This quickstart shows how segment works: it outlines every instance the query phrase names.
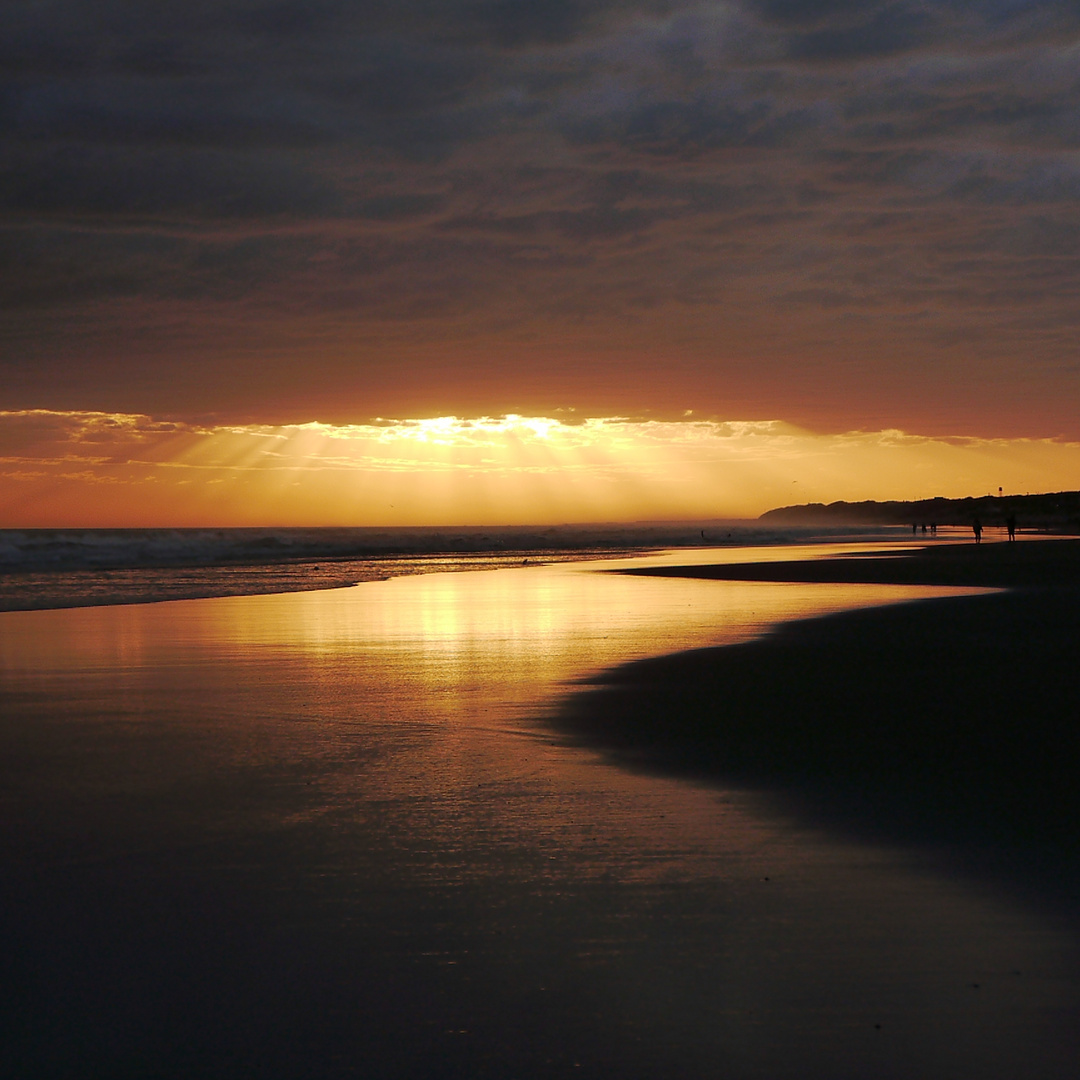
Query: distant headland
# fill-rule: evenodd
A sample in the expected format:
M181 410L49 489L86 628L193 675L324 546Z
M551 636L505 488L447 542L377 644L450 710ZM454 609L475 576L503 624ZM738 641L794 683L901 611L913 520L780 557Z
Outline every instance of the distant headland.
M971 497L952 499L941 497L912 501L877 501L818 503L782 507L767 511L757 520L776 525L838 525L842 524L877 525L925 524L970 526L976 517L987 525L1002 524L1012 515L1023 529L1045 529L1080 533L1080 490L1057 493Z

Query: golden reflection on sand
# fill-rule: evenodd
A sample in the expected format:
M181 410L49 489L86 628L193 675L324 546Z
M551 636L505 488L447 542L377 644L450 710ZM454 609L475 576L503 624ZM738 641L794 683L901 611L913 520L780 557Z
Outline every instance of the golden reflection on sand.
M578 564L402 578L335 591L0 615L0 673L12 707L0 731L9 752L10 817L1 833L10 862L34 867L49 902L71 922L91 903L108 914L127 893L150 889L150 904L94 931L106 955L117 953L135 920L150 945L131 965L207 955L199 933L159 942L158 920L177 906L175 881L209 881L205 910L216 920L241 895L242 925L303 946L297 972L269 945L214 973L204 992L215 1004L266 1001L301 1030L321 1033L342 1002L355 1002L344 1021L376 1075L436 1076L453 1050L416 1043L416 1031L476 1032L498 1075L550 1076L568 1046L586 1075L782 1078L1010 1076L1057 1078L1069 1046L1052 1009L1075 1005L1071 939L1008 901L929 871L906 853L841 841L787 819L756 796L622 771L545 736L539 717L572 681L638 656L746 639L782 619L948 592L900 587L749 584L622 576ZM262 1041L274 1039L273 1021L253 1006L247 1021ZM25 933L51 951L54 929L44 916Z
M632 567L738 561L823 557L852 550L850 545L815 545L796 548L680 551L644 557L503 569L469 574L439 573L368 582L350 589L73 610L11 613L0 618L18 620L18 630L0 639L0 664L17 669L127 666L163 653L224 649L316 653L362 653L386 657L406 651L419 677L443 681L450 672L497 692L499 684L516 686L524 698L615 664L650 655L749 639L783 620L971 590L902 586L707 582L657 578L627 578L607 571ZM860 550L894 550L896 545L862 545Z

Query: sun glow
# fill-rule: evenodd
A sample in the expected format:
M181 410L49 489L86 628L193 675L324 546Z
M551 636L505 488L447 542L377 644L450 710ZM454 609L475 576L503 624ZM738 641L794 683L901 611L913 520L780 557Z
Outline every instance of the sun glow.
M1080 444L1048 440L939 439L891 431L818 435L778 421L654 420L612 417L575 419L519 416L377 420L363 424L201 425L127 414L32 410L0 413L0 523L3 527L304 524L311 525L526 524L756 516L773 506L844 499L906 499L1080 488Z

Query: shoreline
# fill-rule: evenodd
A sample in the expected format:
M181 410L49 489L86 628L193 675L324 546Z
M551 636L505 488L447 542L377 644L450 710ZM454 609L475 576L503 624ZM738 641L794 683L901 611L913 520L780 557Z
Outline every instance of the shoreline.
M567 561L580 562L622 558L642 553L637 548L614 552L604 551L440 552L357 559L341 558L258 564L214 564L190 567L176 566L0 572L0 613L39 610L54 610L261 595L272 595L346 588L396 577L439 572L473 572L523 564L538 565Z
M0 1060L12 1076L231 1076L238 1071L280 1080L306 1076L549 1080L554 1076L782 1078L1016 1076L1061 1080L1075 1063L1077 924L890 846L847 843L841 832L807 828L764 796L607 769L541 730L541 710L576 673L601 670L586 646L632 623L636 642L604 655L656 655L666 641L710 642L722 608L738 618L764 594L815 593L819 589L618 580L599 573L519 573L449 583L401 582L402 586L268 604L186 605L5 620L13 648L1 672L0 764L7 812L0 824L2 971L19 1004L1 1021ZM710 651L646 661L633 668L664 707L695 690L741 719ZM803 631L793 653L809 670L837 649L822 631L851 625L840 618L784 625L774 638ZM916 638L948 637L947 603L862 610L864 628L885 612L908 612ZM687 721L683 768L703 772L698 735ZM599 618L581 638L573 630L590 597ZM665 766L662 744L651 757L628 740L643 769ZM645 732L656 732L656 714L632 692ZM688 658L703 667L698 680L676 681ZM648 619L648 593L663 594L662 618ZM632 737L624 710L614 711L615 730ZM762 742L754 723L742 724L749 744ZM735 665L753 689L753 665Z
M554 526L541 531L516 527L440 529L305 528L93 530L0 530L0 611L35 610L291 592L343 587L402 574L426 572L437 562L440 570L486 569L496 565L619 558L659 551L706 546L720 550L813 543L905 542L896 529L764 529L744 523L717 530L711 521L704 528L686 523L634 523L622 526Z
M1061 538L1004 542L928 545L885 555L859 554L818 559L676 567L649 567L613 571L638 576L669 576L715 580L807 583L919 585L1013 589L1024 588L1054 589L1080 586L1080 539Z
M549 721L564 738L637 770L759 791L804 820L864 838L894 841L936 854L951 868L988 875L1080 914L1080 740L1075 718L1080 682L1075 656L1080 634L1080 541L958 546L891 557L843 557L809 562L639 569L624 573L723 580L968 585L1006 590L989 594L922 600L785 623L755 641L645 659L603 673L563 699Z
M407 574L491 569L525 560L532 565L622 559L672 548L631 544L624 547L588 547L410 551L349 557L336 555L245 562L223 561L194 564L168 564L13 568L0 565L0 612L62 609L338 589ZM947 554L956 549L953 541L926 550L885 558L860 555L828 561L786 561L611 571L631 574L676 576L748 581L861 581L885 584L969 584L954 579L958 561ZM910 554L921 554L911 565L922 565L924 578L894 579L898 559ZM1008 548L1032 549L1061 541L1026 541ZM866 576L870 566L880 564L887 569L876 576ZM719 552L743 545L720 544L715 549ZM988 554L982 562L994 566L995 556ZM780 549L787 544L771 543L763 546ZM1007 546L988 543L983 550ZM1039 561L1021 557L1023 565ZM1038 575L1038 565L1029 568Z

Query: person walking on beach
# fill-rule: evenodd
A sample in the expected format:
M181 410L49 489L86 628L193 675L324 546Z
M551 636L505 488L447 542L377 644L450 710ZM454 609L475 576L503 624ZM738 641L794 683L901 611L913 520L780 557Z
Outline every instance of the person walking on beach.
M973 520L972 528L974 533L975 541L977 545L981 543L982 529L982 525L980 519L976 516Z
M1014 542L1016 538L1017 521L1015 513L1010 512L1006 519L1006 524L1009 542Z

